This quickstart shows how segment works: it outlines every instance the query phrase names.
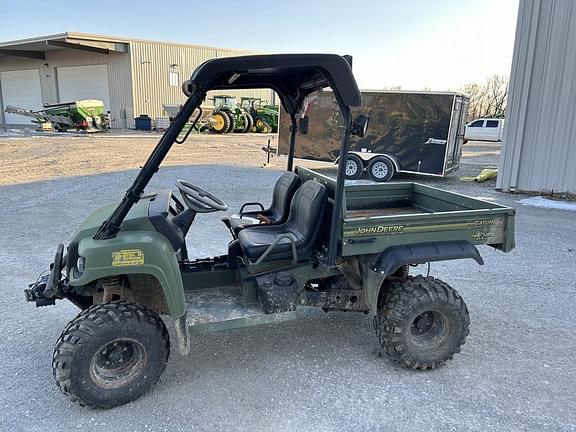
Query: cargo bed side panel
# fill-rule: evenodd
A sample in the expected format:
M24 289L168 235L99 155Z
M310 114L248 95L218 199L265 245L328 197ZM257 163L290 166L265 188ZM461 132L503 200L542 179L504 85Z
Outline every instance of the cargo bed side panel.
M390 184L357 185L345 187L345 214L341 234L341 248L343 256L347 256L379 253L391 246L433 242L458 241L467 241L474 245L487 244L504 251L510 251L514 246L514 209L458 194L414 183L394 183Z

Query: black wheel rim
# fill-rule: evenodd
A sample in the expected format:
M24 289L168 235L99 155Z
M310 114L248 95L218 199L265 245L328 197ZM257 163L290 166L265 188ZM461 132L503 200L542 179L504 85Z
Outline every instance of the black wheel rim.
M93 380L98 386L107 389L118 388L127 385L138 377L143 371L146 361L146 351L141 343L132 339L117 339L102 346L93 356L90 366L90 373Z
M446 315L439 311L429 310L421 313L414 318L410 326L410 341L416 346L425 349L435 348L444 344L448 338L450 333L450 324Z

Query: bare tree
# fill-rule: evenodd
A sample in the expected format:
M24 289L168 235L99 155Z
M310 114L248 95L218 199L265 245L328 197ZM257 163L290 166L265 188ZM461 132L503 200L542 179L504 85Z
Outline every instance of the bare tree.
M488 79L486 83L488 98L490 102L486 115L492 117L504 117L506 107L508 87L508 78L502 75L494 75Z
M483 84L473 83L467 84L461 88L461 92L469 96L470 102L468 113L468 120L485 117L494 118L503 118L505 112L507 99L508 81L507 77L503 75L493 75L486 80Z

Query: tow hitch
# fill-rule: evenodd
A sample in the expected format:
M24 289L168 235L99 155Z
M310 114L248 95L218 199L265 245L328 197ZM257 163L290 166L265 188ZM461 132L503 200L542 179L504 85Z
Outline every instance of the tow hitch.
M64 248L63 244L59 244L55 256L54 261L50 266L50 273L39 276L35 282L29 285L29 288L24 290L26 301L31 302L35 302L37 307L52 305L54 305L57 298L62 298L61 293L61 287L64 280L62 274L63 262L64 264L63 253Z

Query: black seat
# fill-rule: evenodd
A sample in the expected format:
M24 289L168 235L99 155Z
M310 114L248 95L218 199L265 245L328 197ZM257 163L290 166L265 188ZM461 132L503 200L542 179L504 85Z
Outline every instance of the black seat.
M239 213L221 219L228 227L232 231L233 235L237 235L239 231L248 226L260 224L265 219L267 224L275 225L283 223L287 220L290 207L290 203L294 194L300 185L300 179L294 172L285 172L277 181L274 187L272 202L270 208L265 209L261 203L251 202L243 204ZM244 208L250 206L260 206L260 210L244 212Z
M238 239L245 256L252 260L258 260L274 242L280 239L278 243L269 253L263 261L278 260L289 260L293 258L291 237L295 245L297 261L309 258L316 239L327 200L326 187L313 180L309 180L300 187L293 197L288 218L284 224L255 226L242 230L238 234Z

